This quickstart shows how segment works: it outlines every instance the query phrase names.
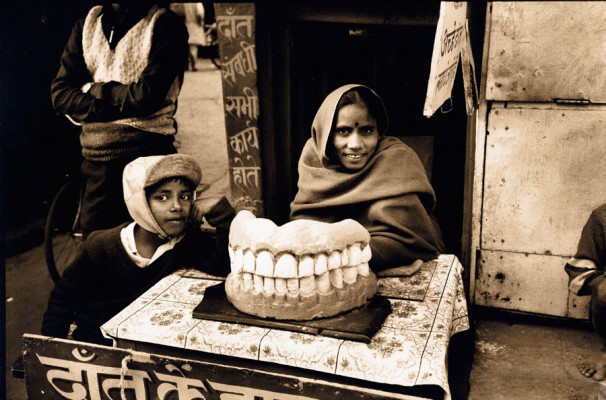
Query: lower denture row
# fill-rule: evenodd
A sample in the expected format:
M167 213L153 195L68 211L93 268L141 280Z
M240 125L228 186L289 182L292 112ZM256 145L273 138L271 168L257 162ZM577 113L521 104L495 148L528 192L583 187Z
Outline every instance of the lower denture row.
M289 293L292 294L310 294L316 292L328 292L333 287L337 289L342 289L344 285L356 283L358 275L366 277L370 271L368 263L362 263L355 266L351 266L330 270L319 275L314 275L301 278L285 278L265 277L247 272L241 272L237 273L237 277L242 279L244 290L249 291L253 290L258 293L264 293L268 295L272 295L276 294L280 295Z

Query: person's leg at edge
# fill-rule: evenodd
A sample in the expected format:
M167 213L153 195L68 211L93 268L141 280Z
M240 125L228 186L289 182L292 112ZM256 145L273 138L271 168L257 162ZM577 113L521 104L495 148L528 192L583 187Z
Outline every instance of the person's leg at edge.
M83 176L86 180L86 185L83 198L80 221L82 231L85 237L95 230L111 228L129 220L130 218L122 197L122 187L121 174L124 162L115 162L103 163L84 160L81 171Z
M596 331L601 337L604 343L602 349L594 356L581 362L578 366L580 372L585 376L593 379L597 381L602 381L606 379L606 277L603 275L594 279L590 284L592 287L592 295L590 307L590 317L593 325Z

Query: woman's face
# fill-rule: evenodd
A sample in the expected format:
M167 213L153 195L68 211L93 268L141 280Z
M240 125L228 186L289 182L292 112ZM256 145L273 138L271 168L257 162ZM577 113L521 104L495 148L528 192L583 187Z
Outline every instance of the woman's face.
M338 111L336 119L335 129L332 136L332 142L337 156L341 164L346 168L352 170L358 170L364 167L375 151L378 143L379 135L375 118L370 115L366 106L362 104L350 104L343 107Z

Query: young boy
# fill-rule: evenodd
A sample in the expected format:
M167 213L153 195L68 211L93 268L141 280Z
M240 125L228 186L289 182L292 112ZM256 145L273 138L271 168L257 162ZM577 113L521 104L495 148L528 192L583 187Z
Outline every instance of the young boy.
M123 174L124 197L129 213L135 222L122 224L116 228L94 232L87 239L80 254L65 272L61 280L52 291L42 325L42 334L57 337L66 337L71 323L75 322L78 328L72 333L75 340L104 344L112 344L101 335L100 326L137 298L162 278L183 267L195 267L212 274L225 276L229 273L228 232L235 211L224 197L194 202L195 189L201 178L200 166L190 157L180 153L164 156L141 157L126 165ZM201 232L198 225L203 216L216 230L216 236ZM194 223L189 219L193 216Z
M602 350L590 359L582 362L578 366L579 370L584 376L592 378L597 381L606 380L606 279L605 275L606 265L606 204L603 204L592 212L582 231L576 254L568 262L564 267L570 278L569 290L578 295L591 295L590 310L590 318L595 329L605 342Z

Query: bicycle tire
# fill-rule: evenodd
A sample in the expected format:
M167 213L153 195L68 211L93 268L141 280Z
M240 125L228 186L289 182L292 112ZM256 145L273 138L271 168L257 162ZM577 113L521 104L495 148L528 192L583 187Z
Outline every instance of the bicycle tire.
M52 201L47 217L45 227L45 241L44 243L46 264L51 278L56 284L59 280L67 267L75 258L83 244L83 239L82 234L79 230L79 221L82 189L77 181L72 180L64 184L59 190Z

